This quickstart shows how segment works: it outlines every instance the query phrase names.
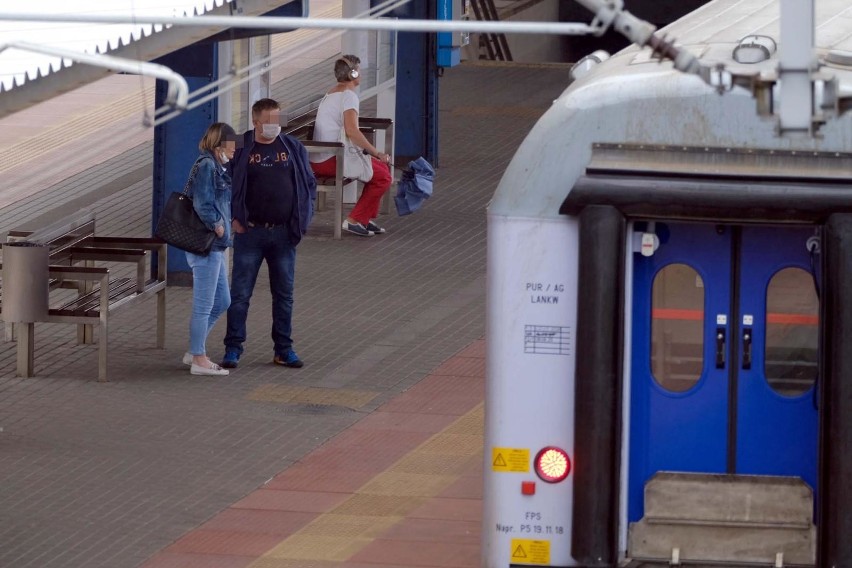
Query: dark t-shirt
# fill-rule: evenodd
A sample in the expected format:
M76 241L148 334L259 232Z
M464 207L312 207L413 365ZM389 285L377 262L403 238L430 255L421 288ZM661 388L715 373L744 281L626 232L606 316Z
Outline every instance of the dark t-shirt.
M295 173L294 166L283 143L277 137L274 142L269 144L256 143L249 151L249 161L247 169L247 179L246 204L248 221L255 223L289 224L293 215L295 195Z

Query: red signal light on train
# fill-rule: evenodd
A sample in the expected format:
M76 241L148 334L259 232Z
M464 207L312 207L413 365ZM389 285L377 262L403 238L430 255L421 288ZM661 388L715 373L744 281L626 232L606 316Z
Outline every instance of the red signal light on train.
M571 471L571 461L566 451L554 446L548 446L539 451L534 460L534 465L537 475L544 481L548 483L556 483L565 479Z

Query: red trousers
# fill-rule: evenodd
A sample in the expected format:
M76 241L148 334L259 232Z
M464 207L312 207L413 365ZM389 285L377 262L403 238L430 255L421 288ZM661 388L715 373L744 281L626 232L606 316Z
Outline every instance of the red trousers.
M382 197L389 189L392 179L388 165L372 157L373 175L371 180L365 184L362 193L355 206L348 217L364 225L378 216L380 201ZM311 163L311 168L317 177L336 177L336 156L325 161L318 163Z

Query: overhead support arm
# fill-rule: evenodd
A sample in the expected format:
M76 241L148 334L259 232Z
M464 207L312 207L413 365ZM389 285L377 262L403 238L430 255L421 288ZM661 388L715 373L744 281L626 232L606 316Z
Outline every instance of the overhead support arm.
M80 63L106 68L112 71L136 74L154 77L168 82L168 92L166 100L166 104L175 109L182 110L186 108L188 99L188 85L186 81L181 75L162 65L138 61L107 55L95 53L95 54L75 51L57 47L35 44L23 41L0 42L0 52L9 48L13 48L71 60Z

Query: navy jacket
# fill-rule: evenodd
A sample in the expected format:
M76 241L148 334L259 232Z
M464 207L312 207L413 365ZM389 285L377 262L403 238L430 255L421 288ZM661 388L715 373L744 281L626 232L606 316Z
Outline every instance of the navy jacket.
M309 164L307 149L296 139L283 133L278 138L284 144L288 154L293 161L295 169L295 191L293 212L294 218L290 224L291 242L295 246L306 232L312 218L316 196L316 180ZM247 212L245 204L247 185L247 169L250 153L256 142L254 138L255 130L250 130L244 133L243 146L237 148L233 158L231 171L232 181L232 212L233 218L240 222L243 226L247 228Z

